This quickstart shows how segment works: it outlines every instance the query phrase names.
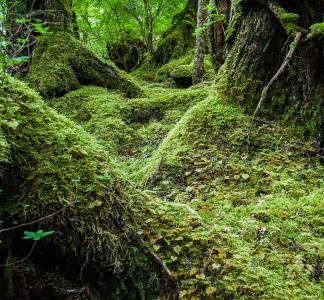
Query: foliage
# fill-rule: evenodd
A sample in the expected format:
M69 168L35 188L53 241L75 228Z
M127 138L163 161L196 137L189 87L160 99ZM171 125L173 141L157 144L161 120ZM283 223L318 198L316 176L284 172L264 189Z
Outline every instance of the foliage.
M106 45L108 42L114 44L122 43L129 38L135 40L139 38L146 42L147 30L144 16L145 10L144 1L124 0L120 1L112 0L98 0L94 1L84 0L74 1L74 9L77 15L80 32L83 39L93 49L99 54L106 55ZM174 14L183 8L183 1L148 0L151 8L150 13L153 19L153 23L154 43L158 41L161 35L171 24L172 18Z
M44 232L43 230L39 230L36 232L26 231L25 230L23 239L27 240L31 239L35 241L38 241L48 236L53 234L55 232L53 231L48 231Z

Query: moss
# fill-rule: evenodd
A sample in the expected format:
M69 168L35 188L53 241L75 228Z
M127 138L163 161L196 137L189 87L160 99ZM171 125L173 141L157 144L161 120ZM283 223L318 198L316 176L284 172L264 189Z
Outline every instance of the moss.
M80 87L80 83L87 84L94 84L108 88L118 89L125 93L129 97L137 96L141 93L140 89L125 73L117 69L112 63L103 60L98 57L81 43L69 34L63 32L40 38L37 48L34 54L32 63L25 79L30 85L41 93L45 98L53 98L64 94Z
M156 65L163 65L169 62L170 60L179 58L180 57L194 47L195 39L193 35L196 25L196 21L197 1L189 1L183 11L176 15L174 18L172 27L165 32L161 40L158 45L157 49L154 54L154 60Z
M158 87L144 88L145 97L125 101L127 100L121 95L98 87L82 87L82 88L58 99L53 100L51 104L56 110L72 119L83 126L87 131L96 136L108 151L113 155L119 158L125 155L128 161L130 153L135 156L148 155L157 147L158 143L172 126L182 115L185 110L195 103L205 98L207 94L206 90L179 91L172 89L166 89Z
M324 33L324 22L320 23L316 23L311 25L310 28L310 33L308 34L308 38L309 38L319 35L323 35Z
M181 65L177 67L170 73L171 77L190 77L192 76L192 72L193 68L192 65Z
M89 256L91 260L104 267L111 264L114 270L120 269L129 249L127 245L130 240L132 209L135 204L135 198L126 196L122 187L124 180L116 170L108 155L96 140L75 124L46 106L39 96L18 81L8 78L1 88L0 106L1 126L6 141L10 148L11 159L9 163L1 162L2 178L2 185L6 194L10 195L11 205L15 206L15 213L11 218L11 222L21 222L37 219L64 207L66 208L54 218L43 222L42 226L55 230L54 242L60 248L71 254L75 252L77 256L84 260ZM5 126L3 120L17 119L17 128Z
M168 63L159 68L156 72L155 80L159 82L168 80L175 77L188 77L186 78L192 77L193 61L193 53L188 54L180 57L180 58L172 60ZM210 55L205 55L204 58L205 78L203 79L208 80L212 79L215 75L212 64Z
M233 15L230 23L226 29L225 34L225 40L227 43L232 41L235 35L239 24L242 18L243 14L242 8L241 5L242 0L235 0L232 4Z
M3 134L2 129L0 132L0 162L6 162L8 159L8 150L9 146ZM1 173L1 169L0 171Z
M305 151L312 151L311 142L301 141L298 131L278 124L253 125L248 117L237 107L227 105L219 94L200 102L190 109L170 132L137 176L153 194L162 199L155 205L156 219L144 221L147 226L146 233L154 243L157 254L166 262L174 275L181 283L180 296L184 299L213 297L251 299L257 298L276 299L285 298L287 294L293 299L320 297L321 289L314 278L318 262L322 261L323 256L318 247L324 242L321 237L322 227L319 216L320 205L318 198L323 192L323 170L317 157L311 160L304 155Z
M297 32L299 27L296 24L300 16L298 14L292 13L287 12L284 8L280 7L278 9L279 17L284 26L285 29L287 33L296 32Z

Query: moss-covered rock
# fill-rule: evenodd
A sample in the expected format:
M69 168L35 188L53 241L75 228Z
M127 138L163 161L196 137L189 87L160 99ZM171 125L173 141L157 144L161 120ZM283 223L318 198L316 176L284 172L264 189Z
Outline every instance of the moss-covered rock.
M60 32L48 36L39 38L37 47L33 55L32 62L28 73L25 79L32 87L40 92L45 98L54 98L79 88L81 84L93 84L107 88L114 89L118 89L124 93L129 97L134 97L141 94L140 88L129 78L127 74L119 70L111 63L100 58L79 41L69 34L64 32Z
M175 83L178 88L187 88L191 86L192 84L192 76L193 66L191 65L183 65L175 68L170 74Z

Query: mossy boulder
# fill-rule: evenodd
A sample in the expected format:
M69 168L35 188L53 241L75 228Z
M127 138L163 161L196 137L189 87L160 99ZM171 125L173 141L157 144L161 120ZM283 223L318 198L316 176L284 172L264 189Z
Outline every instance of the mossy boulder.
M187 88L191 86L192 84L192 76L193 66L191 65L183 65L175 68L170 74L175 83L178 88Z
M107 88L120 90L129 97L134 97L141 94L141 88L129 78L127 74L121 71L114 65L110 62L102 59L97 56L81 42L68 33L62 32L39 38L38 44L32 58L32 63L28 72L24 80L27 82L43 96L46 98L54 98L65 94L79 88L81 84L93 84Z

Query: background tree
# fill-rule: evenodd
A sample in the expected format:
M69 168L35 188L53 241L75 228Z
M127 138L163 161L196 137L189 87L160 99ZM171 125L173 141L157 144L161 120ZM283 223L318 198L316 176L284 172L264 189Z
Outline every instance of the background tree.
M229 21L230 7L230 0L210 0L209 5L209 18L208 33L209 49L214 69L216 75L219 68L224 63L225 57L225 33L228 21Z
M196 84L202 81L203 80L204 72L204 55L206 44L206 29L205 27L207 23L207 0L199 0L198 3L197 24L196 37L196 43L194 59L193 79L193 83Z
M37 48L33 55L32 62L25 80L27 81L45 97L49 98L61 95L67 92L78 88L80 84L89 83L96 84L103 87L117 88L121 90L130 97L139 94L140 90L126 75L119 72L117 68L99 58L77 39L72 35L78 35L75 24L75 17L72 6L72 1L67 0L63 1L57 0L52 1L39 1L15 2L15 7L17 7L17 17L33 20L40 19L42 28L47 28L38 42Z

